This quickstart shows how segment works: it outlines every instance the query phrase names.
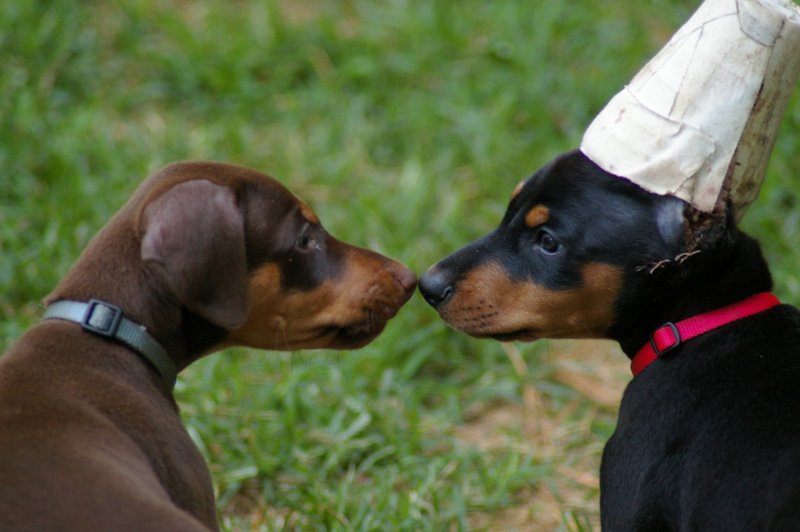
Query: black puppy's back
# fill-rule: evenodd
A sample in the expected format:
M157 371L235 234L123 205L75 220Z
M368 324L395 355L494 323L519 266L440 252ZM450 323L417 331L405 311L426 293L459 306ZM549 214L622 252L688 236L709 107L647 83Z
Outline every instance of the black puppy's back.
M800 315L793 307L781 306L686 343L662 363L655 362L629 383L620 406L618 425L604 451L601 470L601 508L604 530L647 530L663 528L670 530L763 530L780 521L800 527L800 476L791 473L800 471L800 424L797 417L800 412L800 365L797 350Z

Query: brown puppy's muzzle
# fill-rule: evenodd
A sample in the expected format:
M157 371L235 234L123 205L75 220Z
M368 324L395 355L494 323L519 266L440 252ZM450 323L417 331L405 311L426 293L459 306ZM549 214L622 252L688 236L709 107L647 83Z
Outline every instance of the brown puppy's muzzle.
M313 289L284 291L281 287L281 271L275 263L267 264L251 275L249 295L250 299L248 317L244 324L229 336L229 343L274 350L289 350L315 348L352 349L364 346L382 332L387 323L410 298L416 286L416 276L412 271L399 263L374 252L331 239L328 244L341 263L338 274L326 280Z
M354 348L364 346L382 332L387 323L410 298L416 288L417 280L416 276L412 271L401 264L371 251L346 245L349 249L346 260L346 273L338 288L342 302L338 307L337 313L341 316L341 320L334 320L335 338L329 347L340 348Z

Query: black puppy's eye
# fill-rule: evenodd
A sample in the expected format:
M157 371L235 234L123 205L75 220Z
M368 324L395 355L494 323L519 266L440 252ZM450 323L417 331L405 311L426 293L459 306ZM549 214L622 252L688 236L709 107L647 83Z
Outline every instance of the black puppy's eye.
M544 230L540 230L537 234L536 239L536 244L546 252L549 253L555 253L560 249L561 245L551 234Z

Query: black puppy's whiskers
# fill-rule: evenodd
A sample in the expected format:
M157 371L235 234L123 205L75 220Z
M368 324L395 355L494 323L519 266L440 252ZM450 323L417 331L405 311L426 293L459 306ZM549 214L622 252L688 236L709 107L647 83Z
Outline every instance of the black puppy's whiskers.
M650 274L653 274L660 269L668 267L670 265L681 265L691 257L701 252L701 250L695 250L690 252L685 252L678 255L673 259L665 259L660 261L639 266L634 269L638 272L646 271Z

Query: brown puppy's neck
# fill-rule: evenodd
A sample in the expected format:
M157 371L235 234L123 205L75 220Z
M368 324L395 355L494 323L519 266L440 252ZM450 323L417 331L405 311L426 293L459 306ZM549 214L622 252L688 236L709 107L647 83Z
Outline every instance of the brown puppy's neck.
M160 277L152 270L156 267L141 260L140 239L134 226L135 217L130 215L133 210L130 202L104 226L92 240L57 286L43 301L47 305L63 299L86 302L92 299L97 299L119 307L127 319L145 327L147 331L168 353L179 371L214 348L225 334L224 330L185 310ZM131 356L137 356L132 350Z

